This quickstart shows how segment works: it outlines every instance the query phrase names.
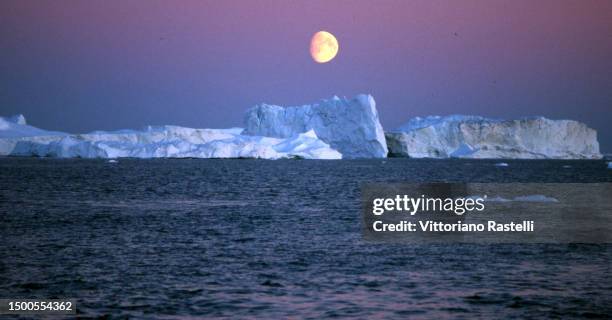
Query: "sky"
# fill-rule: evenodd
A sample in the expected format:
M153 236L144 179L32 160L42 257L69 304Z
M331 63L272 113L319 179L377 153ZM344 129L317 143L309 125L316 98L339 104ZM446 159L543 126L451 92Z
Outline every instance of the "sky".
M0 116L22 113L32 125L46 129L73 132L138 128L148 125L170 124L202 128L241 126L245 110L256 104L302 105L335 95L351 97L362 92L374 95L383 127L389 129L395 128L414 116L460 114L470 114L509 119L537 115L558 119L576 119L597 130L602 151L612 151L612 1L576 0L500 1L496 0L426 1L321 1L248 1L162 1L2 0L0 4ZM338 39L340 51L330 63L316 64L309 55L309 39L319 30L329 31Z

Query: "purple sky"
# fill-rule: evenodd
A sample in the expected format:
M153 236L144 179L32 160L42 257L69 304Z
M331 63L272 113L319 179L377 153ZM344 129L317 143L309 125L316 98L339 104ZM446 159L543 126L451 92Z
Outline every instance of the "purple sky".
M31 124L47 129L82 132L98 129L139 128L148 124L174 124L195 127L218 127L241 126L244 110L260 102L288 105L311 103L335 95L352 96L358 93L374 94L384 128L394 128L414 116L461 113L506 118L534 115L581 120L597 130L603 151L612 150L612 1L357 1L64 1L2 0L0 4L0 115L23 113ZM339 39L339 55L327 65L314 63L308 53L310 36L318 30L329 30Z

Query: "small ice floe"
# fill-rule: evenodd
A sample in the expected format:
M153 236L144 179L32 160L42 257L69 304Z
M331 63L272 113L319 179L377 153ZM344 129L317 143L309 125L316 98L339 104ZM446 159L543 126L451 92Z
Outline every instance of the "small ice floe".
M612 162L608 162L607 164L607 168L610 169L612 169Z
M505 198L498 196L494 196L496 197L484 197L485 201L490 202L510 202L513 200Z
M560 202L556 198L552 197L548 197L544 195L539 195L531 195L519 196L512 198L506 198L499 196L490 196L484 195L486 196L474 195L466 198L477 199L482 198L486 202Z
M504 162L501 162L494 164L494 166L499 167L508 167L509 165L508 163Z
M465 198L467 199L471 199L475 200L482 199L487 202L509 202L513 200L509 199L508 199L501 197L498 196L490 197L486 195L482 196L483 195L472 195Z
M108 159L108 163L118 163L118 161L114 159L110 159L109 161Z
M514 198L513 201L526 202L559 202L556 198L552 197L548 197L544 195L528 195L524 196L519 196Z
M563 165L562 168L569 169L567 168L572 168L572 166L570 165Z

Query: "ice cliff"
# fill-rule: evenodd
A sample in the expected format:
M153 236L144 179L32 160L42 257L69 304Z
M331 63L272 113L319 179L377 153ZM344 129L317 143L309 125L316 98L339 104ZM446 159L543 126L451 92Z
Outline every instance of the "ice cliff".
M571 120L553 120L541 117L528 118L515 120L499 120L473 116L454 115L445 117L435 116L413 118L406 124L391 132L386 132L386 137L390 155L418 158L446 158L450 157L465 158L494 158L539 159L547 158L558 159L601 159L596 131L579 122Z
M225 129L195 129L176 126L164 126L148 127L143 130L98 131L86 134L70 134L43 130L27 125L23 116L9 118L0 118L0 155L54 157L109 158L129 157L142 158L170 157L177 158L260 158L270 159L289 158L324 159L339 159L343 156L317 137L313 130L299 133L285 139L269 137L241 135L242 128Z
M379 121L374 98L370 95L359 95L352 99L334 97L327 100L323 100L318 103L296 107L286 107L264 104L258 105L248 110L245 119L245 134L249 135L266 136L281 138L287 138L306 131L313 130L320 139L341 153L344 158L383 158L387 156L387 146L383 129Z

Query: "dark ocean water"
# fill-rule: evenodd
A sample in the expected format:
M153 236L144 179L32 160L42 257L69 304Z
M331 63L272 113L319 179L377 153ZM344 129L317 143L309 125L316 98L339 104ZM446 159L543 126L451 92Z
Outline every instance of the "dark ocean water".
M348 317L371 318L439 318L608 317L612 314L611 245L415 245L368 243L361 239L360 182L386 181L403 182L463 181L468 182L612 182L612 170L606 169L605 161L506 161L509 167L495 167L496 161L391 159L354 161L246 160L121 160L114 164L101 160L71 160L3 158L0 163L0 298L77 298L78 313L83 317L189 318L196 317L259 318L307 318Z

